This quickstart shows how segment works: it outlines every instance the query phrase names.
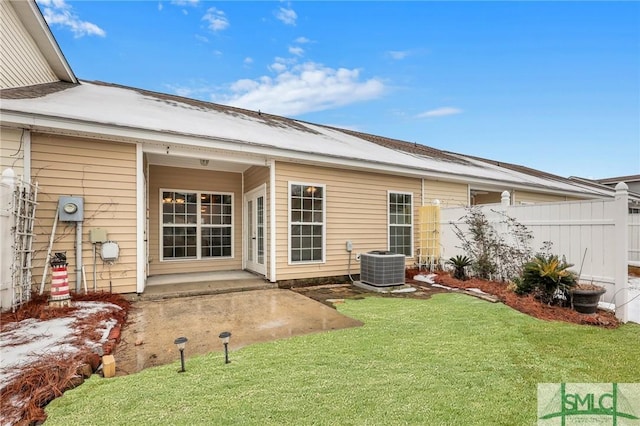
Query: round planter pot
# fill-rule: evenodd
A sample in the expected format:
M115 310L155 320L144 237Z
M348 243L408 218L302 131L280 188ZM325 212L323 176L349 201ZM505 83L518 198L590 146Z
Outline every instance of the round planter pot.
M589 289L582 289L579 288L571 290L573 308L578 312L586 314L592 314L596 313L598 303L602 294L603 294L607 291L603 288Z

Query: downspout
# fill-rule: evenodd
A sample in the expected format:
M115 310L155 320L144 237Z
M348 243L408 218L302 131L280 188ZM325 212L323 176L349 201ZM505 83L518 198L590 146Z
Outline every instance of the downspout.
M75 267L76 281L76 293L80 294L82 287L82 267L83 263L82 246L82 240L83 230L82 221L78 221L76 224L76 263Z
M270 178L269 187L270 197L270 263L269 280L274 283L277 281L276 260L276 169L275 171L276 162L272 159L269 166Z
M31 133L29 129L24 129L23 132L23 178L26 182L31 183Z
M247 269L246 265L248 250L247 244L248 234L247 230L244 226L249 222L245 219L249 213L246 209L246 205L245 182L245 174L244 170L241 174L241 193L242 195L241 200L242 212L241 216L242 252L242 260L241 265L243 271Z

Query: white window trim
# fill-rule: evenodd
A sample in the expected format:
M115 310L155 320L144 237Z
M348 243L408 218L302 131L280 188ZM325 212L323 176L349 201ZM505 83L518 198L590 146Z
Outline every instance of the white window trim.
M410 245L411 255L406 255L406 257L414 257L415 250L414 243L414 224L415 220L414 213L414 200L415 196L413 192L408 191L404 191L388 190L387 195L387 250L391 252L390 239L390 229L392 225L390 222L390 218L391 214L390 209L390 194L411 195L411 210L410 239ZM393 226L407 226L403 225L393 224Z
M287 241L287 249L288 265L293 266L315 264L322 264L326 263L326 227L327 229L326 221L327 199L326 184L292 181L287 181L287 212L288 218ZM293 262L291 258L291 228L292 224L291 215L291 187L294 185L311 186L323 189L323 195L322 202L323 200L322 229L322 260L308 261L297 261Z
M235 235L235 197L233 192L186 189L182 189L160 188L158 196L159 198L159 221L159 232L158 236L159 242L159 256L160 262L182 262L205 261L210 261L227 260L235 258L235 254L234 249L235 245L234 241ZM174 258L164 259L163 250L163 230L164 226L163 219L163 192L197 193L197 208L200 212L201 204L201 200L200 196L202 193L220 195L231 195L231 256L209 257L201 257L201 232L202 226L200 213L197 217L196 228L197 248L196 252L197 256L188 258Z

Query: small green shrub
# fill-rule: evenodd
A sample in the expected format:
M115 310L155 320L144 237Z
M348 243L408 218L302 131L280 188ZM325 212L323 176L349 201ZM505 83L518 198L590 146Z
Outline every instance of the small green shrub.
M459 280L464 280L468 279L466 272L466 268L473 264L472 260L466 256L461 255L457 255L457 256L449 258L445 264L452 266L454 269L453 277Z
M514 282L516 286L516 293L521 294L526 294L533 293L543 301L550 304L557 302L561 304L566 304L569 300L569 290L577 284L577 275L568 269L574 265L566 262L564 258L561 261L557 255L547 254L538 254L530 261L525 263L522 276Z

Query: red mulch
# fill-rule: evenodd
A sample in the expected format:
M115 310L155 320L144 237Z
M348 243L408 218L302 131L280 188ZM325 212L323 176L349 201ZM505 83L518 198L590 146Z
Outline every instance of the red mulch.
M619 327L620 323L613 313L601 310L594 314L582 314L568 307L554 306L550 306L539 301L531 295L521 296L508 289L506 283L497 282L482 280L475 278L463 281L452 278L448 272L436 272L435 282L450 287L466 289L473 288L477 288L496 297L505 304L521 312L540 319L560 321L578 324L582 324L598 326L606 328L614 328Z
M5 414L15 411L13 418L21 418L15 425L30 425L39 424L47 420L44 408L49 402L63 394L66 390L79 386L87 376L96 371L101 361L100 356L92 351L81 351L75 354L44 356L36 363L22 367L20 379L12 381L0 390L0 407ZM117 325L113 328L119 330L126 322L127 314L131 305L124 297L118 294L98 292L85 294L71 294L72 301L87 301L111 303L123 308L116 312L92 315L75 323L78 332L74 337L79 347L83 347L82 343L88 340L99 341L101 336L100 331L96 331L96 325L107 319L116 319ZM15 313L7 312L0 314L0 323L3 329L8 323L21 321L30 318L44 320L65 317L79 308L65 307L52 309L48 307L48 294L40 295L33 293L30 301L19 308ZM104 353L109 354L117 342L109 336L109 340L103 344ZM27 402L25 406L16 407L12 402L13 398Z
M15 312L2 312L0 315L0 325L3 327L9 323L21 321L28 318L33 318L41 320L46 320L65 317L71 312L77 309L73 307L63 307L52 309L48 307L49 294L40 295L36 292L32 293L30 301L23 305ZM129 311L131 304L122 296L118 294L99 292L91 292L93 293L81 294L71 293L71 297L72 301L89 301L111 303L121 307L125 315Z

